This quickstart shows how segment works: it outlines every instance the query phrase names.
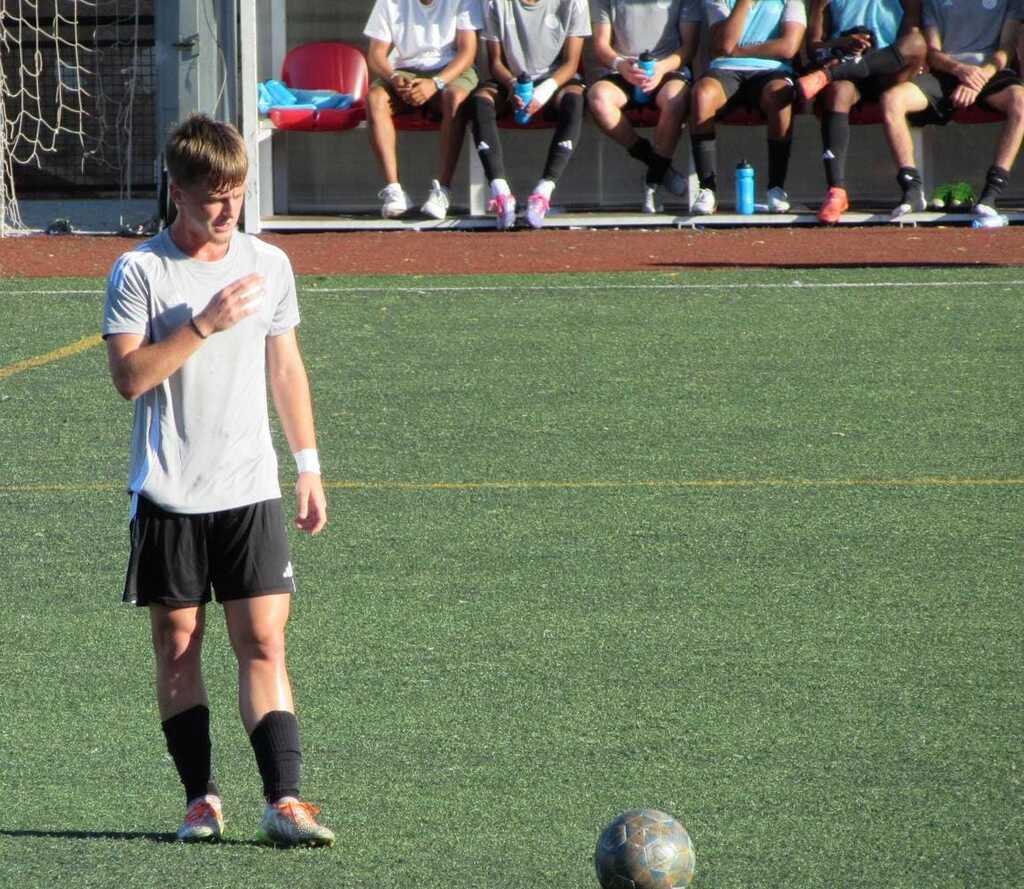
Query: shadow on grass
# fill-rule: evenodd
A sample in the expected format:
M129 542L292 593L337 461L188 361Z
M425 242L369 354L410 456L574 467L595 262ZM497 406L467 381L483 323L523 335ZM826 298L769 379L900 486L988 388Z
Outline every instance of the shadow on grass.
M160 844L194 845L179 842L174 833L161 833L137 831L56 831L32 830L12 830L0 829L0 837L19 838L43 838L81 840L107 840L128 841L143 840ZM222 839L209 843L214 845L263 846L255 840Z
M830 261L826 256L805 262L786 261L782 262L770 262L758 260L729 260L703 259L696 257L692 260L659 261L648 263L647 266L667 269L682 268L757 269L785 270L790 269L843 269L847 268L896 269L960 269L967 270L985 268L1006 268L1016 264L1011 262L975 262L962 260L916 262L911 259L904 261L887 261L866 263L860 259L846 261L841 259Z

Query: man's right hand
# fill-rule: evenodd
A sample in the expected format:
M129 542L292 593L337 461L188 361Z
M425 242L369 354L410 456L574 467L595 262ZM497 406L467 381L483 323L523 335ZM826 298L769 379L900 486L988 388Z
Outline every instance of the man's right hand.
M219 291L202 311L194 317L194 322L200 333L206 336L229 329L246 317L255 313L258 309L263 297L265 280L263 276L257 273L252 273L241 278Z

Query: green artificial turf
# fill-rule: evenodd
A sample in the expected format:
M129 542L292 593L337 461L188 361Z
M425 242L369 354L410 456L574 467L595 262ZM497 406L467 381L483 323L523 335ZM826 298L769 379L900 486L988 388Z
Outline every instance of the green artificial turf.
M234 666L221 619L210 620L205 649L218 775L226 801L227 843L195 849L168 841L182 814L181 792L158 727L146 615L118 604L127 546L125 481L131 408L113 393L101 347L0 378L0 576L8 614L2 645L0 884L15 887L445 887L596 887L591 858L599 829L623 809L647 805L672 812L688 826L697 852L696 888L1016 886L1024 865L1022 583L1022 270L793 270L769 272L300 280L301 338L313 385L332 524L318 539L292 537L299 589L289 630L290 664L305 744L304 791L339 835L334 849L282 852L254 845L261 804L252 753L236 716ZM97 332L102 281L5 281L0 286L10 335L0 341L0 370ZM282 442L285 492L292 469Z

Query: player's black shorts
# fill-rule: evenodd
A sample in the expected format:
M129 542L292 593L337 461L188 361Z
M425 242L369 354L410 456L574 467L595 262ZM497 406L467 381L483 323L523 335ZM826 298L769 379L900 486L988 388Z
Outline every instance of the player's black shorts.
M688 84L692 83L692 75L689 67L672 71L665 74L659 84L649 95L648 103L639 103L635 101L634 85L630 83L621 75L616 72L610 72L597 79L594 83L607 82L611 83L621 90L628 98L627 104L623 108L628 109L643 107L653 102L664 86L668 83L674 81L681 81Z
M480 89L487 89L496 92L496 107L499 117L515 106L511 94L506 90L505 86L496 80L488 80L481 84ZM558 121L559 111L557 103L553 101L554 95L542 108L539 113L542 120L551 123ZM571 79L554 93L555 97L563 88L571 86L585 86L582 78L578 75L574 74ZM534 80L533 84L535 88L548 78L544 77Z
M295 590L281 501L276 499L227 510L203 514L184 514L168 512L139 495L136 512L130 523L131 547L123 600L140 605L159 604L175 607L188 607L206 604L214 596L221 602Z
M771 82L778 79L793 81L793 74L783 70L739 70L716 68L710 68L700 78L713 78L720 83L728 101L718 114L724 114L740 105L750 111L759 111L762 91Z
M915 77L912 82L927 98L929 107L925 110L908 115L908 120L914 125L937 124L944 125L951 120L956 110L949 99L951 95L961 82L954 76L943 72L934 72ZM975 104L993 111L998 110L986 100L1008 87L1024 85L1024 81L1015 71L1008 69L1001 69L985 85L977 97Z

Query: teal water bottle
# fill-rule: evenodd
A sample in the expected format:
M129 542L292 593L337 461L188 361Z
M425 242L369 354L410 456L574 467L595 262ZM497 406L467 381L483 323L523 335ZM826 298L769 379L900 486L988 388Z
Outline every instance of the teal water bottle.
M656 59L652 53L645 51L640 54L637 61L637 66L648 78L654 74ZM634 102L638 104L647 104L650 100L650 94L646 93L638 86L634 86L633 94Z
M745 160L741 160L736 169L736 180L735 184L736 200L736 213L744 215L754 214L755 179L754 168Z
M524 125L528 123L531 115L526 111L526 107L532 101L533 95L533 81L525 71L517 76L515 87L515 95L521 99L524 107L515 111L515 120L517 124Z

